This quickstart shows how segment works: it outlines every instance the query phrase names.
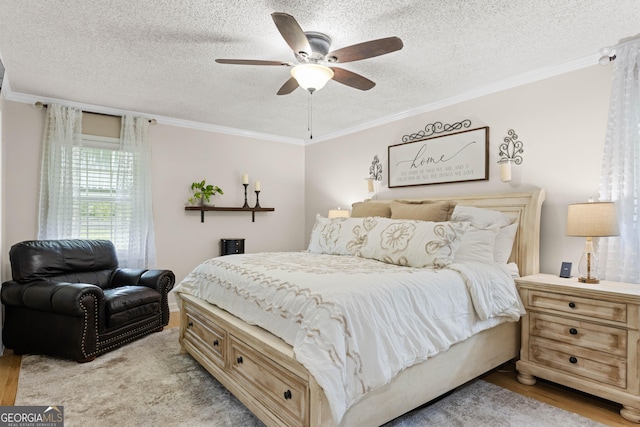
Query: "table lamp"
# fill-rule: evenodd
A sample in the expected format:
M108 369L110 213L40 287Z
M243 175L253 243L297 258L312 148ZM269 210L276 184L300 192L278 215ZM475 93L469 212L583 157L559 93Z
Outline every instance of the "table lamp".
M343 210L339 208L335 209L332 209L328 211L328 218L349 218L350 216L350 211L348 210Z
M600 237L615 236L619 234L618 225L616 215L615 206L613 202L591 202L585 203L570 204L568 207L566 236L586 237L586 241L585 248L579 263L579 276L578 281L584 283L599 283L597 276L597 262L593 247L592 237Z

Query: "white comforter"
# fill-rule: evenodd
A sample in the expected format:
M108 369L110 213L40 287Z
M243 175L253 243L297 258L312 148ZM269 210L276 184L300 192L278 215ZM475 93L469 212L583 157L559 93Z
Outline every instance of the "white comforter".
M347 409L368 391L388 383L399 371L424 360L480 331L507 320L516 321L525 312L507 267L495 264L454 264L448 269L437 270L396 266L358 257L289 252L234 255L210 259L197 266L174 290L204 299L232 313L250 323L259 325L280 337L293 347L296 359L305 366L325 392L337 425Z

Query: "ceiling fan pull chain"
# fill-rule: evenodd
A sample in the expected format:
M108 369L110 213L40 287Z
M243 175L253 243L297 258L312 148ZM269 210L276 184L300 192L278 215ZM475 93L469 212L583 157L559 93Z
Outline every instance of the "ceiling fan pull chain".
M314 138L313 137L312 132L312 120L313 122L312 113L312 93L313 92L309 91L308 104L308 130L310 135L310 139Z

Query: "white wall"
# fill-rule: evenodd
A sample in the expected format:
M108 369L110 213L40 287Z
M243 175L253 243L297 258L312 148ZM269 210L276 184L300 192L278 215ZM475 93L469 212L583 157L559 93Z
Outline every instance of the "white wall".
M541 271L558 274L561 261L572 261L576 268L583 246L583 239L565 237L566 205L597 195L607 117L611 79L611 67L593 66L585 69L515 88L305 147L158 124L150 127L153 159L153 197L159 267L173 269L179 281L200 261L219 254L219 238L245 237L247 252L303 249L315 216L337 206L347 208L353 202L367 197L365 182L373 156L378 155L384 167L384 182L378 198L419 197L429 195L485 193L503 191L521 191L538 185L547 191L542 220ZM439 121L449 123L470 118L473 127L490 126L490 181L445 184L387 189L387 147L401 142L402 136L420 130L428 123ZM5 101L3 109L4 136L3 153L3 239L1 248L3 280L9 278L8 253L11 244L36 237L37 205L40 153L45 112L27 104ZM254 224L248 213L206 212L205 223L200 223L199 213L183 211L190 183L204 178L222 187L226 193L217 200L218 205L241 206L243 200L242 173L248 173L252 181L258 179L262 182L261 206L276 208L274 213L258 213ZM514 180L509 184L502 183L497 172L498 146L509 129L514 129L524 143L523 165L514 167Z
M304 247L304 146L273 142L157 124L150 127L149 137L152 145L153 197L158 267L173 270L179 282L195 265L208 258L219 255L219 239L224 238L245 238L245 252L299 250ZM18 241L36 239L41 146L46 110L37 110L33 105L6 101L3 110L4 135L3 158L3 226L5 233L1 248L3 280L10 279L9 247ZM257 179L262 182L261 206L275 208L275 212L257 213L255 222L251 222L251 214L244 212L207 212L204 223L200 222L200 212L187 212L183 209L190 194L189 186L192 182L204 179L223 188L225 193L215 201L218 206L242 206L244 195L241 180L242 173L248 173L252 181ZM249 200L252 206L255 202L255 194L251 192Z
M383 166L383 182L377 198L425 197L431 195L490 193L508 191L523 191L535 186L543 188L547 191L547 199L543 206L541 233L541 271L558 275L562 261L574 262L574 274L584 245L584 239L565 236L565 228L567 204L587 200L589 196L597 197L611 86L611 67L596 66L489 95L359 132L307 146L306 155L306 235L310 232L316 213L326 214L327 210L336 206L349 207L351 203L368 197L365 182L373 156L377 154ZM402 136L422 130L426 124L435 122L452 123L466 119L473 121L471 128L490 126L490 179L485 181L393 188L387 188L387 146L402 143ZM524 145L523 164L513 168L514 180L508 185L499 180L498 147L509 129L514 129Z
M217 134L205 131L159 125L149 128L153 151L153 203L159 266L170 266L180 279L204 259L219 255L219 242L221 238L245 238L245 252L301 250L304 246L304 146ZM216 206L242 207L244 200L244 188L241 184L243 173L248 173L250 181L248 200L251 207L255 205L254 181L261 180L260 206L275 208L275 212L255 213L255 223L248 212L205 212L204 224L200 222L200 212L185 212L184 207L190 194L189 187L192 182L204 179L224 189L224 194L215 198Z

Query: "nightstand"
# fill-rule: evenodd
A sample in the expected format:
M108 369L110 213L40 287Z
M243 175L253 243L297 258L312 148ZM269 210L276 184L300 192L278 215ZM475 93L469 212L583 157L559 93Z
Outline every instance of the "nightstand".
M234 239L220 239L220 252L221 256L235 254L244 254L244 246L245 238L236 238Z
M521 320L522 333L520 359L516 364L519 383L534 385L537 377L567 386L622 404L621 416L630 421L640 424L640 371L638 354L640 337L640 284L634 284L602 281L598 284L579 283L576 278L565 279L552 275L538 274L516 279L519 292L528 313Z

